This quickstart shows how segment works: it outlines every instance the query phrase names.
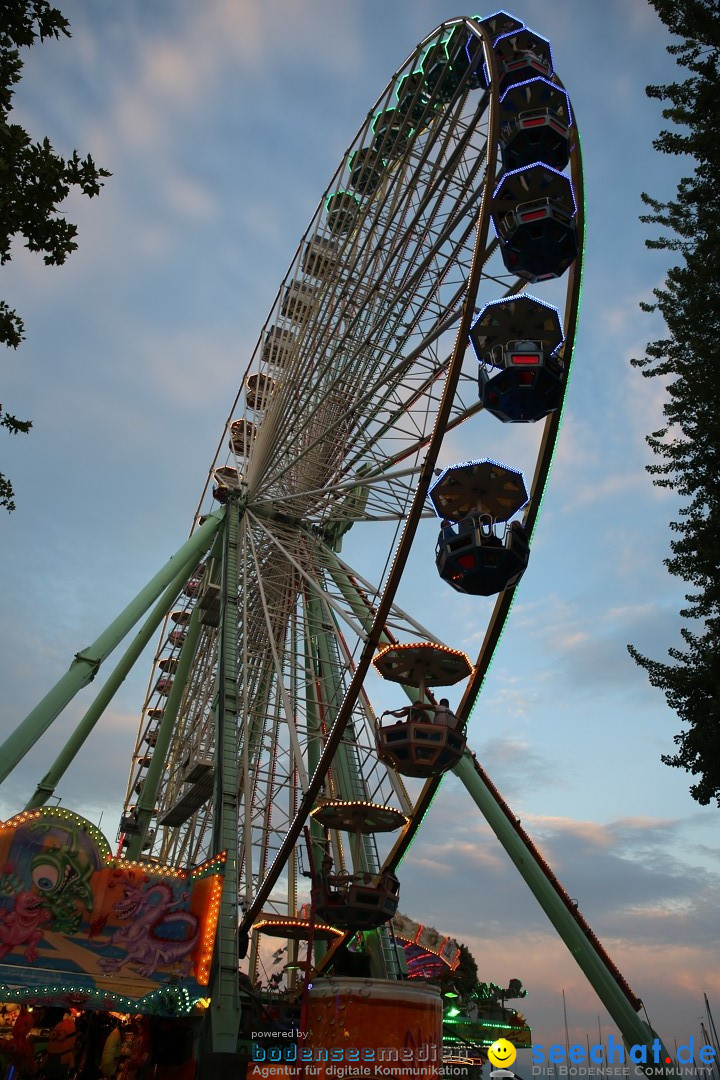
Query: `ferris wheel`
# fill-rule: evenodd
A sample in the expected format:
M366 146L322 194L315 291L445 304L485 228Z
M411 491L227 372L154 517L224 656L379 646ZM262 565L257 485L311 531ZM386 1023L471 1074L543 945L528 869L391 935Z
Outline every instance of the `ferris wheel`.
M464 732L520 580L531 558L533 532L549 471L568 380L579 299L584 226L580 146L569 99L556 73L549 41L501 11L487 19L451 18L427 36L393 74L344 155L295 251L241 380L199 503L191 537L133 607L133 622L154 604L150 616L27 807L40 807L158 625L162 629L142 711L119 833L119 852L127 858L189 868L227 850L214 999L228 1004L226 1042L231 1043L238 954L254 980L260 931L288 941L287 986L293 986L300 941L315 942L313 963L321 970L357 929L372 931L374 972L393 978L401 965L389 920L398 907L398 868L447 769L454 768L630 1041L646 1039L635 998L466 745ZM6 744L8 772L78 687L91 680L104 656L133 623L123 614L94 646L75 657L76 668ZM457 646L466 603L488 618L481 648L472 662ZM509 457L515 440L528 481L513 460L498 462L492 446L501 441ZM435 700L435 688L462 686L460 701Z
M206 556L193 567L178 605L172 608L150 680L126 797L122 839L130 855L145 851L170 864L199 863L221 844L237 851L237 895L242 936L262 914L264 927L301 922L310 902L309 875L325 853L339 874L380 876L389 846L370 828L352 839L353 827L335 805L394 807L407 840L418 824L437 779L429 769L424 790L405 782L395 758L377 754L378 715L367 678L374 653L419 642L449 654L456 644L451 613L454 589L471 594L500 595L488 606L488 635L456 714L463 728L527 559L528 547L549 467L569 368L579 290L583 218L579 147L567 94L554 72L549 43L503 12L484 20L450 19L426 38L402 63L370 111L332 179L297 249L248 362L198 509L197 523L221 513L223 521ZM472 588L456 540L438 548L437 609L430 621L416 617L400 593L427 589L437 530L424 526L438 512L481 558L475 582L485 578L490 543L516 568ZM527 491L512 467L475 461L480 440L489 455L499 421L537 422ZM450 439L473 464L437 478L442 442ZM477 497L479 479L515 490L506 511ZM422 674L398 680L411 702L425 695ZM546 300L526 291L546 288Z

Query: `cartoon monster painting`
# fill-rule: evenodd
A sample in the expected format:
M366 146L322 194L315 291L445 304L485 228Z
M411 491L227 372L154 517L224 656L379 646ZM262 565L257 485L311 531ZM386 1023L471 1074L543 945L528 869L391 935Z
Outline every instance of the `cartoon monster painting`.
M6 1000L22 999L23 1003L115 1011L134 1003L134 1011L171 1016L183 1011L208 984L210 953L216 928L225 856L222 852L190 871L124 859L116 854L95 824L60 806L24 811L0 825L0 980L6 988Z
M192 973L192 952L198 942L200 933L199 920L195 914L173 910L187 901L189 894L183 894L179 900L174 900L171 886L163 882L153 884L144 891L138 886L126 880L123 889L123 897L112 905L113 913L124 923L110 936L109 943L126 951L121 958L101 957L99 963L105 973L114 973L128 963L135 963L138 974L148 978L162 965L172 965L184 976ZM182 938L161 935L177 934L184 925L186 937Z
M0 911L0 959L16 948L23 946L26 960L30 963L34 963L38 956L37 945L44 935L43 925L52 918L51 912L46 908L43 899L30 891L22 891L15 895L13 908L8 912Z
M43 848L33 856L31 863L31 876L32 884L53 917L52 930L69 934L77 933L83 918L83 907L88 914L93 908L93 892L91 886L91 878L94 867L88 854L79 848L77 835L73 832L55 827L46 839ZM58 839L57 833L62 833L66 839Z

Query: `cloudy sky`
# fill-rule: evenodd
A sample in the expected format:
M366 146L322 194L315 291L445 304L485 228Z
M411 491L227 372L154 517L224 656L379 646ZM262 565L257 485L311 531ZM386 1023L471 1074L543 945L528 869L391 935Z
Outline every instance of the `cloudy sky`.
M26 318L27 342L3 360L3 400L11 411L35 421L30 437L2 440L2 466L15 482L18 510L2 520L0 636L4 729L8 732L183 540L245 364L297 243L346 147L394 70L434 26L459 12L436 0L276 0L270 5L241 0L123 0L65 0L74 38L32 49L17 97L17 119L66 154L76 146L113 172L99 200L71 200L67 213L79 226L79 249L62 269L47 268L18 245L2 275L2 295ZM655 658L678 641L682 589L663 568L676 502L650 485L644 435L660 426L662 387L643 380L628 364L663 328L637 307L664 278L665 258L645 249L640 191L669 197L684 164L656 156L650 142L660 125L659 106L645 98L644 85L674 78L665 31L645 0L518 0L509 10L552 41L557 71L568 88L581 131L586 172L587 250L580 328L565 420L528 570L469 730L472 746L632 985L668 1044L697 1032L704 988L720 1006L718 812L690 800L686 775L660 765L679 723L625 652L628 641ZM460 785L448 779L403 867L403 910L467 942L489 981L520 977L531 993L524 1005L539 1042L560 1033L564 986L572 1033L595 1032L603 1009ZM63 801L115 831L148 667L131 678L61 789ZM484 601L426 592L413 576L404 583L400 601L454 644L476 653L489 613ZM21 807L81 709L79 704L43 739L0 793L3 816ZM483 421L483 451L500 457L509 435ZM476 453L459 439L444 455Z

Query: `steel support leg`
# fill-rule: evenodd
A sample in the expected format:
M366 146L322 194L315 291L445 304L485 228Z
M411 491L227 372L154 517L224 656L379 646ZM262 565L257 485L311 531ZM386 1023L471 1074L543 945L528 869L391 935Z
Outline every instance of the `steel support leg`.
M209 516L178 551L92 644L76 654L69 669L9 737L0 749L0 783L8 776L79 690L93 680L104 660L126 636L177 575L179 569L195 558L200 558L208 548L225 515L225 509L221 508Z
M627 1044L653 1046L654 1039L658 1041L658 1054L661 1064L652 1068L671 1074L672 1070L664 1065L665 1059L670 1057L658 1036L637 1013L613 976L547 877L476 768L471 753L467 751L453 770L462 782L550 920L613 1019Z
M228 505L222 568L222 605L218 665L218 691L216 708L215 781L213 833L213 851L227 850L226 870L216 939L215 958L210 1010L211 1048L214 1053L235 1053L237 1046L240 1017L238 984L238 720L237 665L239 560L238 556L239 518L240 511L234 502Z
M200 606L196 603L193 609L186 636L181 649L171 691L167 698L157 733L157 739L143 784L142 790L136 804L137 820L137 832L131 836L126 855L129 860L140 859L146 835L155 809L179 709L198 646L202 627ZM222 534L215 541L216 558L220 557L223 539Z
M53 794L58 783L94 728L103 713L171 607L197 561L197 555L193 554L181 567L115 668L69 738L53 764L38 785L34 794L26 806L26 810L42 807Z
M308 773L312 776L319 762L322 746L322 729L317 692L320 671L318 666L316 645L318 637L322 632L322 615L317 598L307 590L304 595L306 617L304 655L306 677L308 741L307 753ZM322 856L320 851L324 842L324 830L320 824L311 818L309 822L309 834L311 839L313 860L316 860L314 869L318 871ZM316 940L313 947L314 963L318 963L327 952L326 942Z

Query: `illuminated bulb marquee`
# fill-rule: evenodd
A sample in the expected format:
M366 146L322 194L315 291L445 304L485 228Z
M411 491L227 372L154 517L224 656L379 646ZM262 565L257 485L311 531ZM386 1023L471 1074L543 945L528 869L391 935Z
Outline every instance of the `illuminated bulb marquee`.
M144 873L156 877L166 877L192 881L199 880L214 874L223 874L227 856L227 852L223 851L192 870L179 869L168 865L162 865L140 861L131 861L110 855L106 857L106 864L110 869L131 870L136 873Z
M206 994L222 897L226 852L219 853L192 870L115 857L100 830L79 815L59 807L22 812L0 826L0 923L21 928L0 960L0 1000L172 1016L188 1014Z
M197 981L202 986L208 985L217 925L219 919L224 877L215 874L212 879L212 885L206 921L202 939L200 956L197 971Z
M311 817L325 809L332 808L355 808L360 809L367 808L376 809L380 811L390 811L394 813L398 813L397 809L388 805L382 804L378 804L365 800L336 800L335 799L325 801L311 811Z
M520 1014L516 1014L518 1022L513 1024L503 1020L480 1016L476 1019L471 1019L461 1014L458 1009L458 1014L443 1017L443 1042L448 1045L466 1046L471 1045L487 1048L499 1038L508 1038L517 1049L528 1048L532 1045L531 1030ZM513 1015L512 1010L505 1010L509 1015Z
M254 922L253 931L271 936L297 940L306 940L310 938L311 924L311 919L296 918L280 916L269 916ZM329 940L335 937L343 937L344 931L321 921L316 921L312 926L313 937L321 937Z
M457 969L460 959L460 948L457 942L448 935L444 935L433 927L429 927L417 922L405 914L399 913L393 917L392 926L395 937L401 942L406 955L410 977L437 978Z
M338 829L342 831L366 833L392 831L407 824L409 817L395 807L374 803L364 800L332 800L321 801L311 812L310 816L325 828Z
M93 840L103 855L110 855L111 851L110 845L101 831L91 822L81 817L77 814L61 807L44 807L39 809L23 811L5 822L0 822L0 834L14 831L27 824L46 822L55 822L59 825L77 826Z
M68 1007L83 1011L121 1012L130 1015L140 1014L147 1015L176 1016L188 1015L197 1007L204 1008L209 999L191 995L186 987L174 986L152 992L139 999L129 997L103 989L90 989L84 986L73 985L71 980L61 982L49 982L33 987L19 987L6 983L0 983L0 1000L7 1002L16 1002L22 1004Z
M473 670L473 666L467 654L435 642L417 642L404 644L392 644L385 647L374 657L372 663L378 673L385 679L411 686L420 686L421 682L426 686L445 686L452 685L468 677Z
M387 646L376 655L375 660L379 660L388 653L412 650L421 650L425 649L449 654L469 660L466 653L435 642L420 642L416 643L395 644Z

